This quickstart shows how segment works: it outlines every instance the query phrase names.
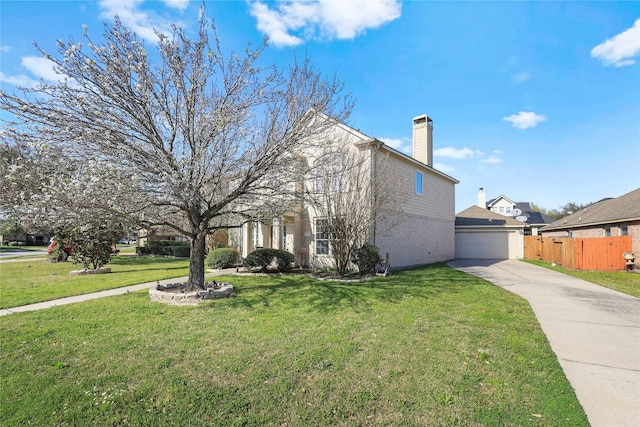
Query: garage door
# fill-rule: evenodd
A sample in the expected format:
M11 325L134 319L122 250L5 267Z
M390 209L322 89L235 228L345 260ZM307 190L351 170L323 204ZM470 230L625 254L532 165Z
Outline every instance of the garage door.
M456 240L455 244L456 248L456 258L498 259L509 259L509 249L510 231L503 231L480 232L468 231L455 231Z

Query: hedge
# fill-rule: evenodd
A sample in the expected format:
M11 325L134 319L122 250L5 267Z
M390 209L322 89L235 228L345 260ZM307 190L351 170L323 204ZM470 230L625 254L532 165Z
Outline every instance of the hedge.
M244 261L244 266L251 268L260 267L263 271L267 271L269 266L275 261L276 265L276 270L279 272L285 272L291 270L294 259L294 255L286 251L267 248L258 249L248 254Z
M207 256L206 261L206 265L211 268L227 268L235 266L239 264L240 258L239 252L233 248L219 248L210 252Z

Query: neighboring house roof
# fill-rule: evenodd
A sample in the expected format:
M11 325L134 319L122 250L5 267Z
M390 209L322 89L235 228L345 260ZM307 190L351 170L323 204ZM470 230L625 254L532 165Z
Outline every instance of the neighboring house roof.
M522 210L522 216L526 217L525 223L534 225L546 224L550 224L556 221L556 218L551 217L545 214L539 212L532 209L529 202L516 202L516 208Z
M525 222L528 224L537 224L535 225L544 224L550 224L556 221L556 218L551 217L545 214L535 211L528 211L525 213L529 216Z
M510 227L523 228L526 226L524 223L514 219L474 205L461 212L456 215L455 222L455 227L476 227L480 226L487 227Z
M515 205L516 203L512 201L505 196L503 195L501 195L496 198L492 199L490 199L487 203L487 208L491 208L492 205L496 203L502 199L506 200L509 203Z
M574 213L554 222L549 225L542 228L542 231L558 230L600 225L640 220L640 187L620 197L611 199L604 199Z

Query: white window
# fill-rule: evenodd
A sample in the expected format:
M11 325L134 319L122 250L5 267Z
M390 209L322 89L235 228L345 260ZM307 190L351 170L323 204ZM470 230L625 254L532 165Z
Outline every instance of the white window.
M254 250L258 248L259 244L259 222L253 222L252 225L252 245Z
M329 238L330 234L329 227L329 222L326 218L324 219L315 219L315 246L316 254L321 255L329 255Z
M611 230L610 226L605 226L604 229L604 233L605 237L611 237Z
M503 207L499 207L499 212L500 214L504 214L504 212L505 208Z
M512 212L512 207L508 206L510 207L506 207L506 214L510 215Z
M422 195L423 193L423 175L421 172L417 171L415 173L415 191L417 195Z
M627 236L628 234L628 224L621 224L619 227L619 235L622 236Z

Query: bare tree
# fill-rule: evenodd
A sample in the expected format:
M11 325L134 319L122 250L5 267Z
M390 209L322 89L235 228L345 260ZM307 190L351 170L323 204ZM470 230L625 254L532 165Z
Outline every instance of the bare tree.
M52 55L37 47L42 54L53 62L62 79L53 83L45 82L16 94L0 91L0 107L14 117L4 125L16 138L26 144L58 154L57 164L64 172L67 196L49 186L32 203L43 211L57 203L71 203L77 215L108 216L134 222L146 227L164 225L191 239L189 285L200 287L204 285L205 237L214 230L240 226L246 221L273 217L288 209L297 196L295 184L305 172L294 156L305 142L322 132L336 120L346 120L352 106L350 96L341 96L342 84L335 77L323 78L307 60L296 62L285 70L261 65L259 59L266 45L225 56L215 35L210 40L210 27L202 8L197 39L189 39L182 29L174 27L171 35L158 34L157 52L150 52L138 36L122 25L117 16L112 26L106 24L102 42L94 42L85 31L86 44L59 41L57 55Z
M334 143L326 145L317 156L314 163L315 180L310 194L317 217L316 230L316 245L322 245L324 241L328 246L315 248L330 254L334 261L337 274L344 275L348 271L353 253L359 247L370 242L375 233L384 234L400 223L403 217L402 206L407 196L406 190L408 186L403 184L391 165L388 151L382 149L383 143L374 140L356 145L333 135L328 139Z

